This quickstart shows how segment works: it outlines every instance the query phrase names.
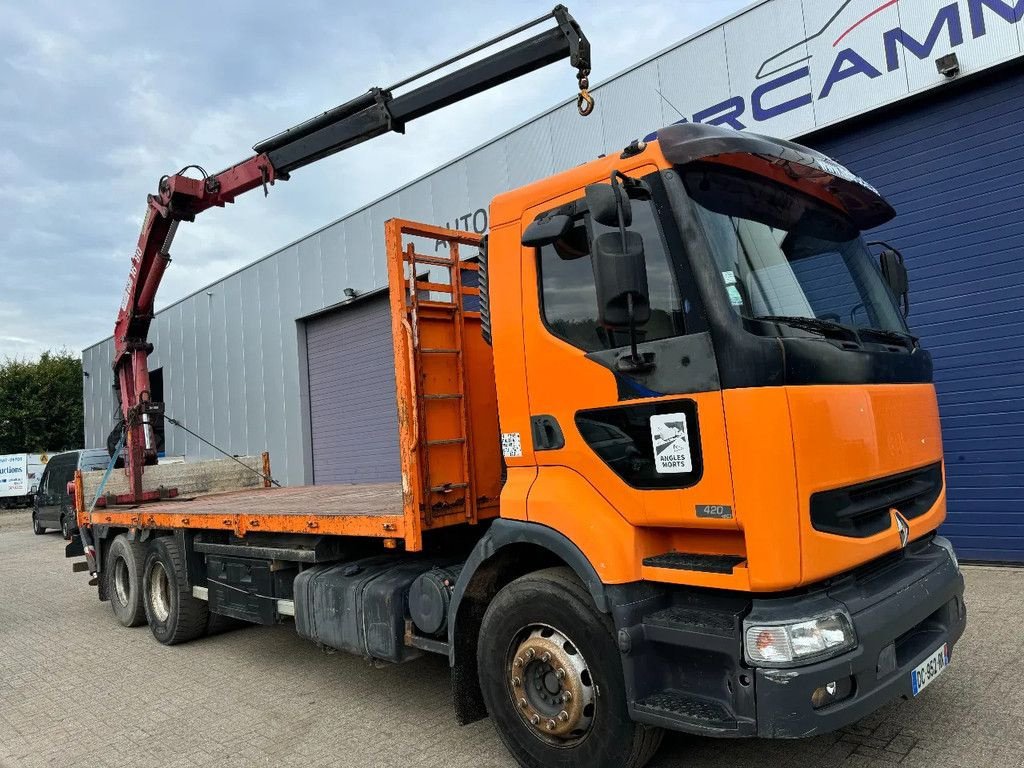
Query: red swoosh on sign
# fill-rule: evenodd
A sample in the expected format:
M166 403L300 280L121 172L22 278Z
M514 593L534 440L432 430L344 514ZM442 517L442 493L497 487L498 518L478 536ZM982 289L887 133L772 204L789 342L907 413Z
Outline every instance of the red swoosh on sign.
M889 0L859 20L840 35L833 44L834 48L848 35L859 26L874 16L880 13L884 10L892 6L897 4L900 0Z

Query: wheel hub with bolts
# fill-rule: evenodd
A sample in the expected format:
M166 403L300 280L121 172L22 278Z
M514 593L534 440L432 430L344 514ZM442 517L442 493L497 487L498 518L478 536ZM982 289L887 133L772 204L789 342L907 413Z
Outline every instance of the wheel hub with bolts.
M512 696L522 717L542 736L562 743L579 740L586 736L593 724L595 688L585 661L574 644L564 635L549 627L539 627L531 629L512 655L509 681Z
M153 564L150 576L149 590L150 594L150 606L156 619L162 622L167 621L170 615L170 588L168 576L162 564L157 562Z

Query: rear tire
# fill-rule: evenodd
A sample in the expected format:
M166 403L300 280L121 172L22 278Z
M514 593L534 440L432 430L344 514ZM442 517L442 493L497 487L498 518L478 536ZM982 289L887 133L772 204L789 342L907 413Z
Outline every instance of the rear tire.
M46 533L46 528L39 523L37 516L35 512L33 512L32 517L32 527L34 535L42 535Z
M652 758L662 739L663 731L633 722L629 717L620 653L615 642L611 619L598 611L588 591L567 567L541 570L515 580L498 592L484 615L478 642L478 669L484 701L505 746L524 768L640 768Z
M151 543L146 557L143 580L145 614L154 637L162 644L172 645L196 639L205 633L209 619L209 612L207 603L194 597L188 587L184 553L173 536L161 536Z
M62 535L65 540L70 540L73 532L73 527L68 515L61 515L61 531Z
M109 548L104 568L107 578L106 594L108 595L114 615L124 627L135 627L147 623L143 598L143 577L146 555L146 547L138 541L130 540L124 533L115 537Z

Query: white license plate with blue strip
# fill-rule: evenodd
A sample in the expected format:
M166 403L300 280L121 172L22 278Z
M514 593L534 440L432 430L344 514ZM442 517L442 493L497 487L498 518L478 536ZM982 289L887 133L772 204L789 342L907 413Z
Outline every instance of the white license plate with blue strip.
M911 679L913 694L915 697L930 684L945 670L949 663L948 646L944 644L923 661L918 667L911 672Z

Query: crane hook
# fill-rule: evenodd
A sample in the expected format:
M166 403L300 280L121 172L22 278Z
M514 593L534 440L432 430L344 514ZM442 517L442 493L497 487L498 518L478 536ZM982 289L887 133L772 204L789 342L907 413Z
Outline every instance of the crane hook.
M585 117L592 113L595 105L595 100L586 89L581 89L577 101L577 105L578 111L581 116Z
M581 116L585 117L592 113L596 102L589 92L589 70L580 70L578 74L578 83L580 91L577 100L577 104L578 112Z

